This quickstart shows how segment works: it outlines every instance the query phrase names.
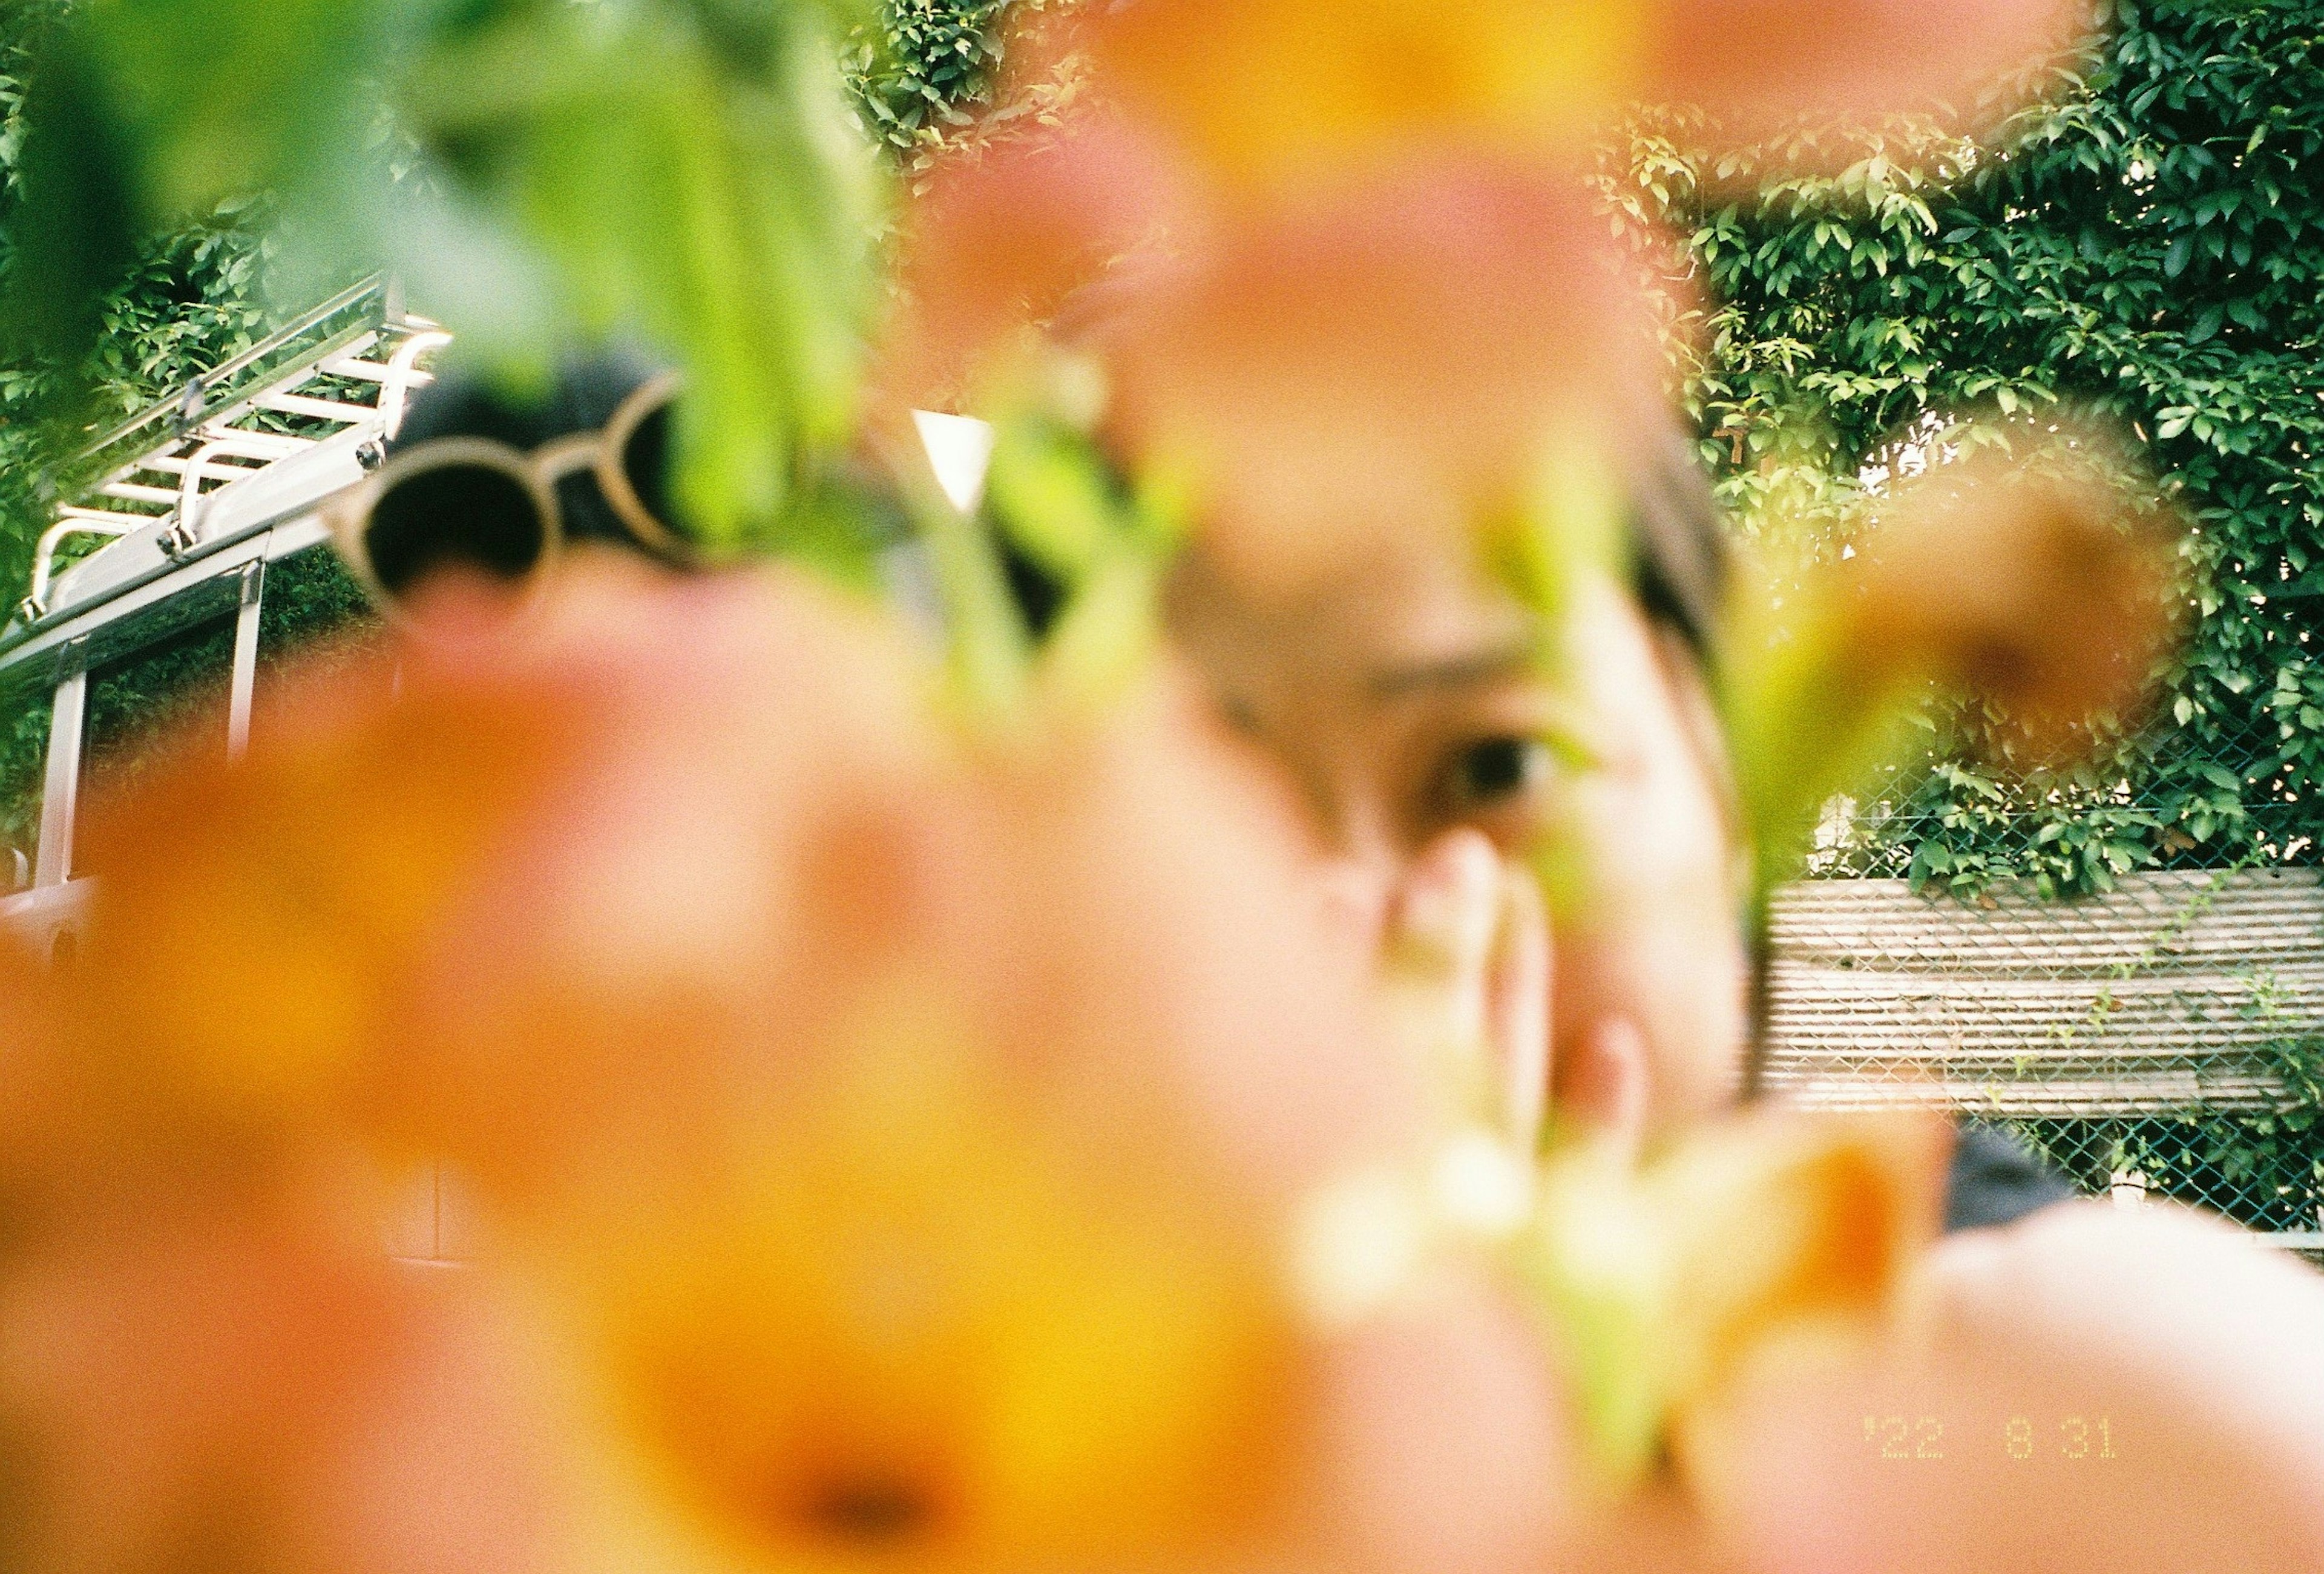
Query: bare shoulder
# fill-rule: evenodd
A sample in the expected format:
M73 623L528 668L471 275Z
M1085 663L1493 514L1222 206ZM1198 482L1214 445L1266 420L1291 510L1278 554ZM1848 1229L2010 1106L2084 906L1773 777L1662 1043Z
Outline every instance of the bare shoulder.
M1926 1268L1931 1312L1947 1339L1987 1348L2007 1348L2034 1364L2064 1361L2095 1377L2136 1375L2149 1390L2168 1390L2218 1424L2301 1441L2324 1472L2324 1274L2216 1218L2171 1205L2124 1209L2088 1201L2045 1209L2008 1226L1962 1232L1939 1243Z
M2010 1224L1947 1237L1926 1259L1903 1315L1876 1332L1757 1364L1695 1428L1687 1454L1691 1480L1719 1543L1753 1569L1904 1569L1922 1574L1986 1574L1990 1569L2153 1569L2175 1574L2310 1574L2324 1567L2324 1284L2313 1271L2214 1220L2190 1212L2063 1203Z

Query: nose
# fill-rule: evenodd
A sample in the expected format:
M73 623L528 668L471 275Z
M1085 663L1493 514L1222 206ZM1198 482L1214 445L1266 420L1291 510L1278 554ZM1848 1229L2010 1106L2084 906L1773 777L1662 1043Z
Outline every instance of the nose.
M1321 865L1319 888L1327 925L1359 952L1368 956L1378 953L1384 941L1393 881L1371 866L1351 860L1333 857Z
M1383 944L1404 874L1406 861L1382 816L1342 799L1327 818L1328 836L1318 870L1318 883L1329 924L1368 956L1377 954Z

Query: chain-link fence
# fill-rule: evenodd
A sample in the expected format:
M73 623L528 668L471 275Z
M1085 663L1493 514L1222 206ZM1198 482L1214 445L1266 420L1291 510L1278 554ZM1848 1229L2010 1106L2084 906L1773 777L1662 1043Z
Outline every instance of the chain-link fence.
M1928 1103L2014 1130L2086 1192L2129 1204L2161 1196L2208 1207L2317 1259L2324 1250L2324 877L2316 843L2324 815L2288 762L2296 717L2280 716L2264 701L2251 705L2227 747L2181 726L2148 741L2138 775L2014 785L1996 793L1942 763L1899 772L1863 803L1836 802L1821 831L1808 879L1785 887L1775 903L1769 990L1768 1082L1819 1105ZM2074 897L2027 871L2056 869L2095 839L2097 877Z

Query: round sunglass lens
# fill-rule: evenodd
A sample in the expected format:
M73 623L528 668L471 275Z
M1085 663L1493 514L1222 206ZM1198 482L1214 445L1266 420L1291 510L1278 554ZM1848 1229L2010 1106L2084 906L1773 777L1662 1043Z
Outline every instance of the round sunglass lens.
M510 581L522 579L539 565L548 548L549 527L533 492L516 475L486 465L453 464L420 471L398 480L381 495L372 511L364 542L374 575L388 595L400 598L432 574L455 568Z
M645 415L629 430L617 457L624 481L642 511L673 535L690 541L693 535L674 510L671 488L673 431L673 406L666 402Z

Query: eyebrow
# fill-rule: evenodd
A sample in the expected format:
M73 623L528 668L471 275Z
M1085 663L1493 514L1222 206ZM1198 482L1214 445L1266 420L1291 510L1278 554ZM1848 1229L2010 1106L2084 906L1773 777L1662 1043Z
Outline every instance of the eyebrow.
M1371 677L1369 686L1374 699L1393 700L1423 692L1478 686L1503 679L1536 666L1542 646L1538 633L1529 630L1499 643L1381 668Z

